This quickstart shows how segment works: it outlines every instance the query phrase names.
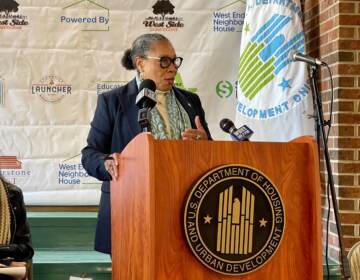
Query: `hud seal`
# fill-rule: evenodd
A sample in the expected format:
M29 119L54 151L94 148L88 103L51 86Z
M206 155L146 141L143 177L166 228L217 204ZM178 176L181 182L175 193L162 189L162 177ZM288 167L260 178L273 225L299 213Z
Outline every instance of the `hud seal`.
M217 272L229 275L241 275L249 273L265 265L276 252L280 245L283 236L285 225L285 213L281 197L273 183L261 172L251 167L242 165L224 165L210 171L201 178L190 191L186 201L184 213L184 229L188 244L199 261L209 268Z

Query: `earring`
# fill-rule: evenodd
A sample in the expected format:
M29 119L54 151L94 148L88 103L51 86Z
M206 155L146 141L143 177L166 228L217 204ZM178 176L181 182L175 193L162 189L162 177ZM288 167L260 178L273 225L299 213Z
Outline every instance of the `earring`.
M142 72L140 72L139 77L140 75L140 80L143 81L144 79L144 73Z

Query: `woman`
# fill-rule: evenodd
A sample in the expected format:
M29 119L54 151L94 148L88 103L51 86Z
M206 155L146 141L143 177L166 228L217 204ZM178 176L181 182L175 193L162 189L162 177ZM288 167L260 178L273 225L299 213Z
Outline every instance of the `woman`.
M82 151L82 163L89 175L103 181L96 234L95 249L101 252L111 254L110 185L109 181L113 178L117 178L117 167L118 163L112 155L121 152L124 148L141 131L138 121L138 109L135 102L141 80L152 79L156 85L156 92L157 104L151 111L151 130L155 139L161 139L206 140L211 138L199 97L195 94L174 87L174 82L177 71L181 65L183 59L177 56L173 46L167 38L160 34L145 34L138 37L133 43L131 49L126 50L122 59L122 64L126 69L138 71L136 77L126 85L103 94L99 95L97 106L88 137L86 146Z
M31 243L29 227L26 216L26 212L21 189L7 182L4 177L0 173L0 249L0 263L8 265L13 261L23 261L30 260L34 253Z

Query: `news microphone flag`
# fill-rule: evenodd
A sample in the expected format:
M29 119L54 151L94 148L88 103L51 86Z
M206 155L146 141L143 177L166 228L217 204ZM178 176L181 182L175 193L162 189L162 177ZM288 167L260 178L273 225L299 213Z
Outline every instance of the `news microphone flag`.
M290 54L296 50L305 54L305 39L301 20L302 16L300 1L294 0L289 6L287 1L272 3L268 1L248 0L242 34L240 50L240 61L238 75L238 86L236 110L236 126L246 123L255 131L252 140L265 141L288 141L303 135L314 135L314 117L311 91L307 79L307 67L305 63L291 61Z

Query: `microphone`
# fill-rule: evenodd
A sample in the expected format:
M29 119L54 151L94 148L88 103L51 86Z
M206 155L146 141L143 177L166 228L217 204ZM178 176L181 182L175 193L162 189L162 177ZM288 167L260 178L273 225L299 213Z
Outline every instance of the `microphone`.
M220 127L224 132L229 133L232 139L236 141L248 141L254 132L246 125L241 126L239 129L237 129L232 121L226 118L225 118L220 121Z
M145 108L147 109L151 109L157 104L155 92L156 88L156 85L154 81L150 79L147 79L142 81L139 87L139 92L137 95L136 100L136 104L140 110L141 109Z
M142 132L151 132L151 125L150 121L151 119L151 115L150 110L157 104L155 91L156 89L156 85L154 81L149 79L145 79L147 80L142 81L139 87L139 92L137 95L136 100L136 104L139 109L138 114L138 122L141 128Z
M313 66L321 66L326 65L326 63L316 58L314 58L305 54L303 54L300 52L296 50L294 50L290 52L290 60L295 61L304 62L309 64Z

